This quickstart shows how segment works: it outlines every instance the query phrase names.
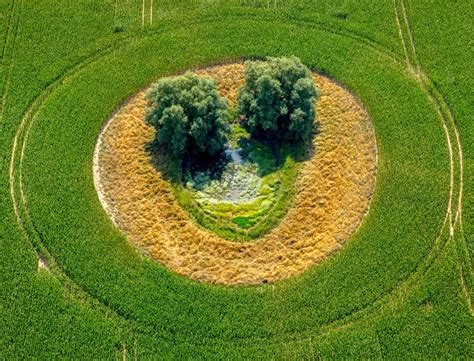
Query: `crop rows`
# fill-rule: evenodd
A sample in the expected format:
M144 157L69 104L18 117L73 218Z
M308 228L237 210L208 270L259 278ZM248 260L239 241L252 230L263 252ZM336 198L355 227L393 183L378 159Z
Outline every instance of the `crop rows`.
M69 182L67 183L71 186L72 184ZM37 123L35 124L43 124L39 122ZM51 160L53 158L47 157ZM38 182L34 182L34 183L39 184ZM63 142L66 140L60 140ZM71 190L68 186L69 190L70 192ZM108 283L106 282L102 283L104 284ZM38 161L38 158L35 160ZM68 143L64 143L62 144L66 144ZM77 208L77 204L76 202L76 206ZM35 138L30 138L33 139ZM35 193L34 191L33 194ZM70 145L69 143L68 145ZM41 223L43 223L42 221Z
M356 2L348 2L347 9L333 9L327 0L319 13L314 4L286 2L278 11L225 5L217 2L207 9L196 2L182 17L179 11L159 17L160 1L154 1L155 21L142 32L139 21L121 33L113 33L113 5L106 3L72 5L58 21L53 19L63 10L46 3L16 2L17 31L8 31L4 72L2 115L2 142L1 208L8 210L0 220L2 249L2 288L1 301L7 310L1 355L59 357L95 352L98 357L110 357L112 352L124 357L187 355L197 357L304 357L414 357L423 355L465 357L473 354L466 335L472 323L472 273L469 248L472 224L462 216L472 200L466 189L472 182L470 177L468 107L443 74L433 63L428 49L418 44L433 43L426 28L422 4L399 1L379 6L380 13L358 14ZM91 173L94 144L104 122L123 100L159 77L226 60L286 54L296 54L308 65L333 77L357 94L373 119L379 154L376 186L369 213L362 225L346 245L321 264L296 277L266 285L236 288L205 285L176 275L154 261L146 260L112 224L97 198ZM37 272L37 254L43 257L50 270ZM55 317L58 307L68 316ZM65 27L76 41L64 36ZM433 12L438 13L443 6L433 5ZM32 64L43 72L31 73ZM386 22L386 32L377 25Z

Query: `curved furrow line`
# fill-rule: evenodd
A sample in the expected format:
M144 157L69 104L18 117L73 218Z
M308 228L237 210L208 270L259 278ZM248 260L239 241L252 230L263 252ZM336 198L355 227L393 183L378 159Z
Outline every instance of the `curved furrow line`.
M450 237L454 239L455 230L458 225L460 233L459 242L463 252L462 256L458 253L461 262L465 265L468 270L466 275L465 267L461 267L461 283L467 298L468 304L471 314L474 314L471 297L470 287L473 283L474 278L472 267L469 260L469 248L465 242L462 218L462 204L464 181L464 169L462 143L461 144L460 135L455 118L445 98L427 74L423 70L418 57L412 29L409 21L405 3L405 0L399 0L401 7L404 21L406 26L410 44L414 55L411 61L411 66L419 82L429 95L437 110L443 122L443 127L448 137L448 143L450 148L450 153L456 151L458 174L457 186L458 190L457 195L457 203L454 210L455 214L453 219L451 210L450 213ZM454 165L451 165L451 179L454 180ZM452 143L456 145L454 151ZM450 194L454 191L451 187ZM448 127L452 129L450 133ZM454 181L451 186L454 187ZM402 35L402 43L404 41Z
M33 229L36 229L33 223L27 207L27 200L23 190L23 184L21 180L21 164L19 170L20 176L18 181L15 166L17 162L18 144L21 141L20 164L23 163L24 150L26 147L26 140L34 118L34 114L39 110L47 97L65 81L99 58L116 49L113 45L104 51L99 52L82 62L79 62L58 77L41 95L36 98L25 113L15 135L10 163L10 191L14 206L15 213L17 221L27 238L31 240L31 236L25 225L21 213L24 212L29 221L33 224ZM414 275L421 269L418 265L414 272L405 279L400 281L395 288L385 294L383 294L372 304L350 313L337 320L329 322L322 326L330 331L331 328L338 328L342 327L346 324L365 316L367 312L374 313L384 300L408 281L412 280ZM126 321L140 321L117 314L117 311L105 302L86 290L81 288L73 279L62 271L60 266L48 251L43 243L41 249L44 249L45 255L50 260L59 274L56 275L66 283L64 288L68 289L72 286L79 289L83 297L93 304L99 304L119 317ZM390 51L384 52L379 46L375 47L364 42L368 46L379 52L383 53L397 63L399 63L398 59L391 57ZM122 38L121 46L132 41L131 39L139 39L141 36L130 36L127 43ZM18 205L19 200L16 194L18 188L20 193L21 205L25 211L20 211ZM214 19L209 18L204 21L196 21L192 25L220 19L217 17ZM144 36L153 36L163 32L162 30L157 32L150 32ZM343 33L331 31L332 34L354 38ZM445 220L439 234L437 239L441 238L446 220ZM308 22L299 25L304 25L314 28L315 24ZM377 305L373 310L371 305ZM37 250L36 246L32 244L33 248ZM26 126L27 122L31 123ZM324 27L321 30L325 31Z
M447 103L445 98L427 74L423 70L419 61L418 57L412 29L409 22L404 0L400 0L403 16L406 26L410 44L414 55L412 62L412 68L416 75L418 80L424 87L435 105L440 116L448 129L448 124L452 129L452 133L448 130L449 134L452 151L456 153L458 163L457 166L459 169L457 203L455 211L455 215L451 223L451 229L455 227L458 221L462 223L462 205L463 183L463 155L462 146L459 133L454 116Z
M439 116L445 135L448 149L449 159L449 165L450 169L449 174L449 192L448 203L446 212L446 216L449 220L450 235L452 236L454 232L452 212L452 208L454 193L454 153L450 134L442 112L439 105L434 97L430 93L428 88L425 83L421 79L421 72L418 66L414 63L409 54L408 46L405 37L404 31L403 29L401 16L402 16L406 27L407 25L405 21L407 18L404 12L404 7L400 10L398 9L397 0L393 0L395 14L395 18L399 33L400 38L406 58L405 60L409 71L414 76L417 81L428 94L429 99L433 104ZM409 39L412 50L414 46ZM398 0L399 4L404 2L399 0ZM400 12L404 14L405 15L401 15ZM411 35L410 39L412 39Z
M29 242L33 250L37 253L37 257L47 260L49 270L56 279L61 282L67 293L79 302L87 305L107 318L115 320L119 324L126 324L131 322L139 321L114 308L105 301L99 298L74 280L62 267L49 250L45 244L42 236L29 211L22 181L22 169L27 140L36 115L42 105L61 85L77 76L81 71L101 58L110 54L119 48L127 45L140 37L131 36L114 43L85 59L81 58L67 69L52 82L28 107L22 118L15 135L11 154L9 175L10 179L10 193L17 222L24 236ZM168 332L166 338L172 341L172 334ZM163 334L164 330L155 327L155 330Z
M26 199L23 199L24 202L26 202ZM90 295L93 297L95 296ZM338 319L337 321L339 321ZM22 146L22 148L23 148L23 147ZM26 204L25 205L26 207ZM99 302L100 302L100 301L99 300Z
M416 48L414 40L413 31L410 25L406 9L405 0L401 0L404 17L415 57L414 59L416 63L422 79L426 82L427 86L432 89L433 96L437 101L444 116L445 120L449 121L449 123L453 130L457 150L458 166L458 185L457 205L455 211L455 216L452 223L453 233L458 223L460 232L459 241L464 254L459 256L461 261L467 265L468 273L465 273L464 267L461 267L461 283L466 294L471 314L474 314L472 306L471 294L469 286L473 284L473 271L469 256L469 248L465 242L463 225L462 220L462 204L464 181L464 169L462 145L459 132L454 115L445 98L440 91L426 73L422 69L421 65L418 59ZM465 254L466 259L462 259ZM466 278L470 282L465 282Z
M138 41L145 37L156 36L169 30L164 29L154 32L150 32L144 36L133 34L116 42L86 58L81 58L56 77L52 83L32 101L23 115L15 135L12 147L9 171L10 194L17 223L24 236L29 242L39 258L44 258L48 263L51 272L63 285L69 294L79 301L84 302L97 309L107 317L112 317L123 322L140 322L117 310L101 299L74 281L72 277L65 272L44 243L43 238L35 224L29 211L22 178L22 169L27 141L36 114L51 94L63 84L78 75L81 71L101 58L133 42ZM148 324L157 331L164 332L161 328L157 329L155 324ZM202 21L196 21L186 26L203 23ZM171 341L173 336L170 332L168 337Z

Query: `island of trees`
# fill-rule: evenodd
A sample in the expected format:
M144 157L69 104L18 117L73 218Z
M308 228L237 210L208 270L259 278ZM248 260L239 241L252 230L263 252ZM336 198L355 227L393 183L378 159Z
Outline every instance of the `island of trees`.
M211 77L201 77L189 72L181 76L164 78L150 88L147 94L148 105L146 122L156 128L156 140L162 150L179 162L194 157L214 159L222 154L227 143L231 121L237 122L254 138L271 145L273 149L284 144L295 146L312 138L316 113L315 104L319 93L308 68L296 56L288 58L269 58L265 61L246 61L245 66L245 82L238 91L236 110L232 111L229 102L219 94L216 82ZM231 119L231 113L237 113L238 119Z

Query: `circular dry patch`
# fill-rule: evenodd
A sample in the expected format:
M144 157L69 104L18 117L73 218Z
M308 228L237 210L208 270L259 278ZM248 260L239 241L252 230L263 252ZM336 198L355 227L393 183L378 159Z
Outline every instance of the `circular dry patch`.
M367 113L353 95L337 83L316 73L314 77L321 95L317 103L317 115L320 133L314 139L315 154L300 167L295 186L297 192L293 205L279 225L266 235L252 243L239 243L225 240L197 225L175 200L171 185L155 167L146 146L154 137L154 129L144 123L146 103L143 91L130 99L108 122L99 136L94 157L94 181L102 204L116 225L133 243L150 256L177 273L206 283L235 284L254 284L283 279L298 274L319 262L341 246L357 229L368 209L375 182L376 166L376 143L371 121ZM242 64L231 64L197 71L197 73L211 76L217 80L221 93L234 102L237 88L244 82L244 68Z

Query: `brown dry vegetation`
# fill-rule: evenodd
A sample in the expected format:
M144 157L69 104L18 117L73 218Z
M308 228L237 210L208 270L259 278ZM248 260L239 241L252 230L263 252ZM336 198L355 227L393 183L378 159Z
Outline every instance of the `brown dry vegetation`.
M102 203L116 224L130 241L152 257L179 274L208 283L233 284L253 284L281 279L295 275L318 263L343 244L359 226L368 209L375 181L376 167L376 145L371 120L353 95L332 80L319 75L314 76L321 94L317 106L320 131L314 142L316 151L313 157L302 165L296 184L297 193L293 207L278 226L265 236L252 243L239 243L227 241L197 225L174 199L171 186L156 169L145 149L147 142L153 139L154 129L144 124L145 107L146 103L143 92L131 99L112 119L99 138L95 164L96 184ZM236 91L244 77L244 69L241 63L200 70L196 73L209 75L217 79L221 93L235 103Z

